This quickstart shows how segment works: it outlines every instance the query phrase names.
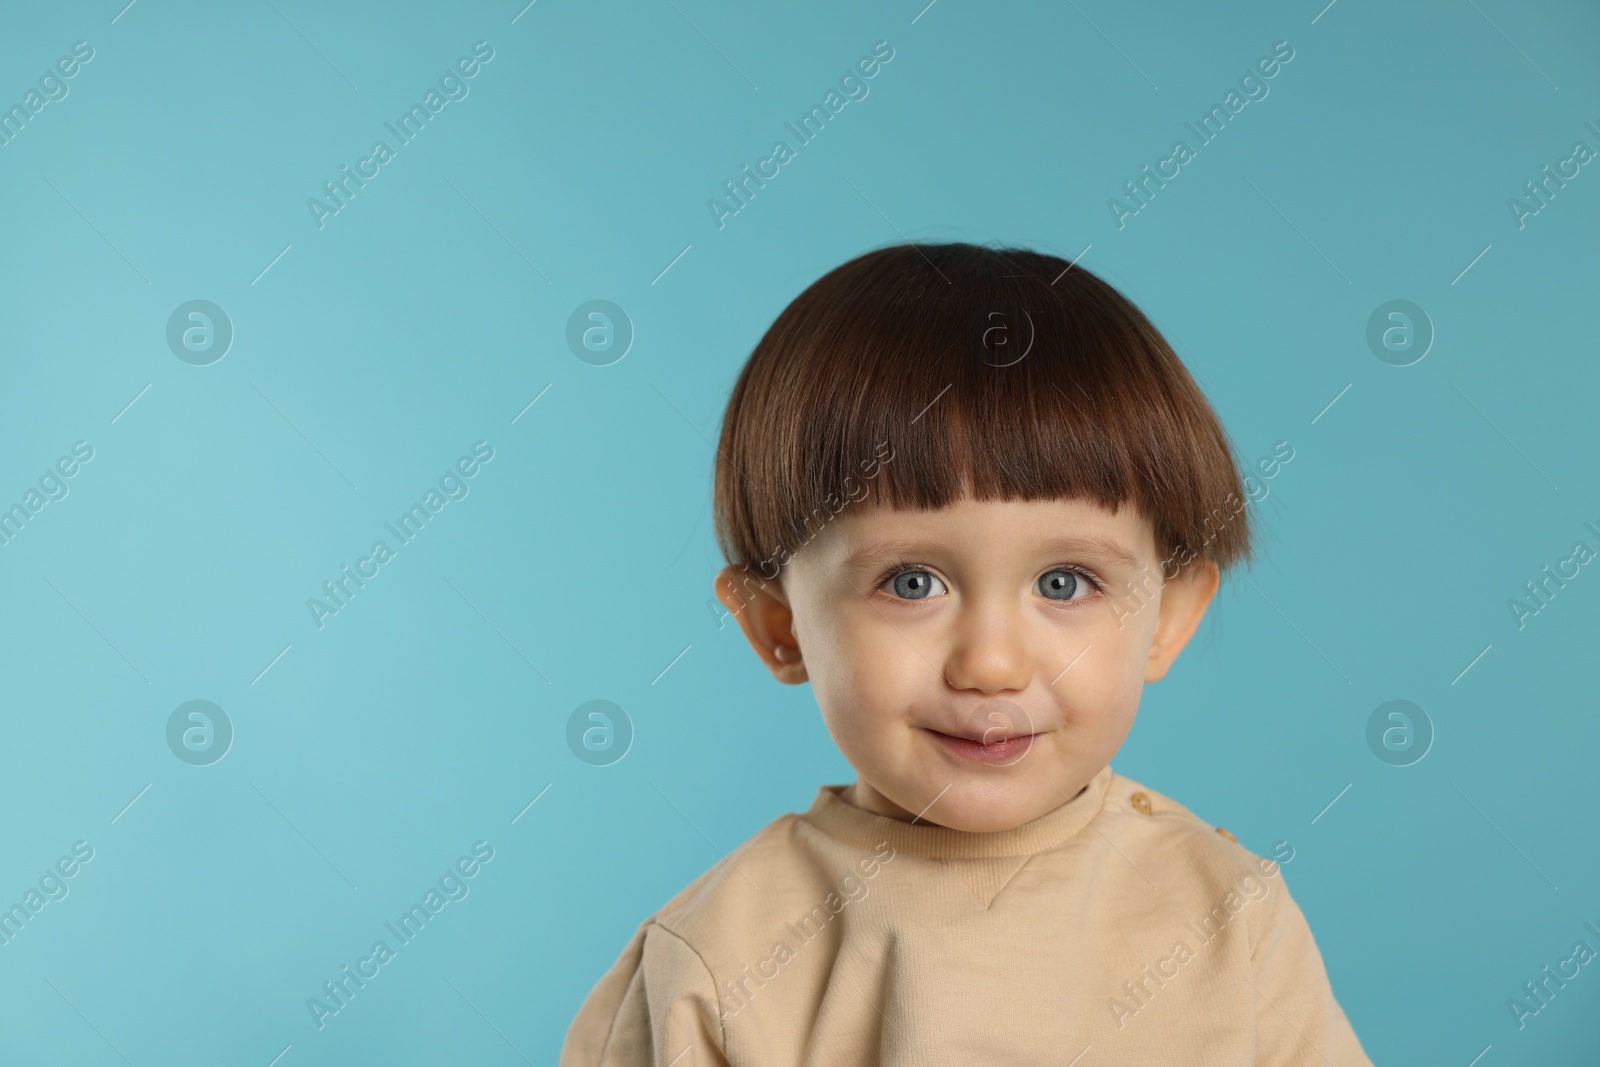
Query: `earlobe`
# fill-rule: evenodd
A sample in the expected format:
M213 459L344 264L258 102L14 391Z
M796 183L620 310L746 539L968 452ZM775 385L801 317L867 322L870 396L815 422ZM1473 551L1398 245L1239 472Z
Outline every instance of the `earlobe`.
M782 589L772 590L771 583L731 565L718 573L714 592L737 621L742 632L758 657L778 681L788 684L798 684L807 680L805 668L800 661L801 653L793 633L793 619L789 607L782 597Z
M775 659L784 665L782 672L775 670L774 675L781 681L790 684L798 684L807 680L806 669L802 661L803 652L796 646L779 643L772 648Z

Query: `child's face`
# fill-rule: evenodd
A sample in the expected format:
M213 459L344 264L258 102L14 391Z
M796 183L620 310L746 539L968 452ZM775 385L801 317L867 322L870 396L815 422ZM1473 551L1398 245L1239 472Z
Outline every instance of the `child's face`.
M842 512L793 558L777 583L760 584L734 567L719 574L716 590L779 681L811 681L829 733L859 776L851 800L870 811L972 831L994 831L1018 826L1069 801L1112 759L1131 727L1145 681L1160 680L1198 625L1218 585L1217 566L1198 562L1182 580L1160 584L1161 567L1149 522L1128 506L1114 514L1086 501L978 502L969 497L943 510L918 512L855 508ZM1105 538L1133 558L1130 563L1101 548L1052 541Z

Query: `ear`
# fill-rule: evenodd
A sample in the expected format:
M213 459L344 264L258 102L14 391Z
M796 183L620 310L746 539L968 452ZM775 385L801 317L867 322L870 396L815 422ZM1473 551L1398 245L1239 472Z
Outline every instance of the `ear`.
M1198 627L1219 586L1221 574L1216 563L1210 559L1197 562L1177 580L1165 582L1161 588L1158 619L1150 648L1145 681L1150 682L1161 680Z
M792 613L780 583L774 580L765 580L745 567L727 566L719 572L714 582L714 593L733 615L752 648L778 681L788 684L801 684L809 679L792 626Z

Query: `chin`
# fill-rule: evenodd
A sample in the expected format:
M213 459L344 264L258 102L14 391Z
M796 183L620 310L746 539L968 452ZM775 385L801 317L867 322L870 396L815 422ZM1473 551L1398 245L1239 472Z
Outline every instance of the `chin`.
M1031 817L982 816L964 817L953 819L947 819L939 824L948 828L972 833L988 833L1009 830L1028 822Z
M980 792L965 791L958 797L950 796L957 791L953 788L928 814L927 818L948 828L970 832L993 832L1012 829L1032 820L1042 813L1019 790L1007 789L997 796L987 790Z

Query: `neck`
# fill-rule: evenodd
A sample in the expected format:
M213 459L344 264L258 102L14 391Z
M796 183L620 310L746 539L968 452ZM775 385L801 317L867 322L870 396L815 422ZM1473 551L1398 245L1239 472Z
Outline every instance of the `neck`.
M859 777L845 792L844 799L853 806L908 823L926 823L930 820L918 818L916 814L896 804Z

